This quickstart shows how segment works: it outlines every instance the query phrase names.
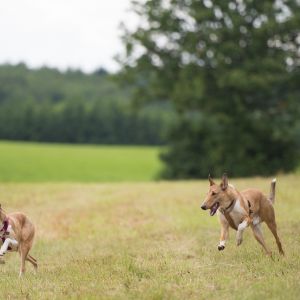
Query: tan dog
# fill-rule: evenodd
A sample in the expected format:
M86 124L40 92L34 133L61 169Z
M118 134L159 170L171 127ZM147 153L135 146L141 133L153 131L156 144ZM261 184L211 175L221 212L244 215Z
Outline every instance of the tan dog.
M29 261L34 267L36 271L38 266L36 259L32 257L29 253L33 243L35 232L35 228L27 216L22 213L16 212L18 213L5 214L0 204L0 220L3 226L0 232L3 243L0 250L0 262L4 264L3 255L8 251L18 251L20 255L21 260L21 264L19 276L21 276L25 271L25 260Z
M276 179L272 180L270 194L268 199L261 191L254 189L250 189L240 192L228 183L228 179L226 174L224 174L220 185L215 184L211 177L209 175L210 189L201 207L203 210L210 209L210 215L213 216L218 211L221 227L221 233L220 242L218 246L218 250L224 250L226 241L228 237L229 227L231 227L237 231L236 240L238 246L242 243L243 231L250 225L256 239L263 247L267 254L271 255L270 251L267 247L263 237L262 232L260 227L262 222L265 222L274 236L279 250L280 254L284 255L281 243L277 233L277 227L275 219L275 214L273 206L275 199L275 191Z

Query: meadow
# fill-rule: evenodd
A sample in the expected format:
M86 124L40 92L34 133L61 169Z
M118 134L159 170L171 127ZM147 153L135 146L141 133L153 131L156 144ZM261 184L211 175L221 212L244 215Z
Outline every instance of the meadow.
M112 146L80 145L44 144L39 143L5 142L0 142L0 182L109 182L132 181L151 181L156 177L162 167L158 157L160 149L156 147Z
M234 232L230 231L230 240L224 252L218 252L219 225L216 217L210 217L208 213L200 210L200 204L206 193L209 184L205 181L182 182L114 183L0 183L1 203L7 211L21 210L28 214L37 226L37 237L32 253L39 261L39 270L36 276L31 265L27 265L27 272L22 280L18 279L19 257L13 253L6 256L6 264L0 266L1 272L0 282L1 298L12 299L220 299L299 299L300 289L299 281L300 275L300 235L299 176L278 176L278 186L275 206L279 231L286 254L286 257L279 257L273 237L264 226L267 243L274 253L274 260L266 257L248 229L245 234L243 244L236 248ZM270 178L245 179L231 181L239 189L252 186L260 188L267 193L269 189Z

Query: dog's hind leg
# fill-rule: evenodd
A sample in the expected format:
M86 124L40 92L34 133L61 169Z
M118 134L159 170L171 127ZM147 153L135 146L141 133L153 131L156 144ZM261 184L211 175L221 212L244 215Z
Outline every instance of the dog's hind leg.
M29 245L28 244L23 242L23 243L20 244L19 250L21 261L20 271L19 276L20 278L25 272L25 263L28 253L30 249Z
M29 255L28 255L26 259L28 261L32 264L35 270L36 271L37 271L38 265L36 261Z
M28 253L28 257L34 261L37 262L37 261L34 257L29 254Z
M252 230L254 234L254 236L259 243L261 244L265 251L267 255L271 256L271 252L267 247L261 230L260 225L261 224L256 224L258 225L251 225Z
M280 239L277 233L277 225L275 221L276 220L274 220L270 222L266 222L267 224L267 225L274 236L279 250L279 253L282 255L284 255L284 253Z

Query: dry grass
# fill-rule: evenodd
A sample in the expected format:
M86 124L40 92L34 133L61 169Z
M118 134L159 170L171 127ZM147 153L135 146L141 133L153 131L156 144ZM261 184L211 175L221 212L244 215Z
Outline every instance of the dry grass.
M267 258L251 235L250 231L246 232L244 242L240 248L235 247L233 230L228 246L224 252L218 252L216 248L219 236L219 228L218 221L199 209L199 205L207 190L207 182L192 182L120 184L0 184L1 204L9 211L21 210L27 213L38 227L37 239L32 254L38 258L40 267L38 275L34 275L32 268L28 264L26 276L21 280L18 279L19 260L17 254L7 254L7 265L0 266L2 275L0 279L1 298L58 299L82 298L93 299L271 299L298 299L300 292L298 280L300 273L299 249L300 245L300 209L298 196L300 192L299 177L295 176L278 177L278 192L276 202L276 208L279 230L286 253L286 258L279 257L274 241L266 228L265 232L268 244L275 251L274 261ZM269 179L234 180L233 183L239 188L254 186L269 192Z

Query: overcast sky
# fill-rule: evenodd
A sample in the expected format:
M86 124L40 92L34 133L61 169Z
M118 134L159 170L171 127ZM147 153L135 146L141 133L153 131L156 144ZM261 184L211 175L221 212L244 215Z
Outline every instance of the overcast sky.
M44 65L65 69L69 67L78 68L88 72L102 66L111 71L116 71L117 65L113 59L114 55L122 50L120 35L119 25L122 20L131 27L137 22L134 16L127 11L130 6L130 0L4 0L0 0L0 63L17 63L22 61L32 67L38 67Z

